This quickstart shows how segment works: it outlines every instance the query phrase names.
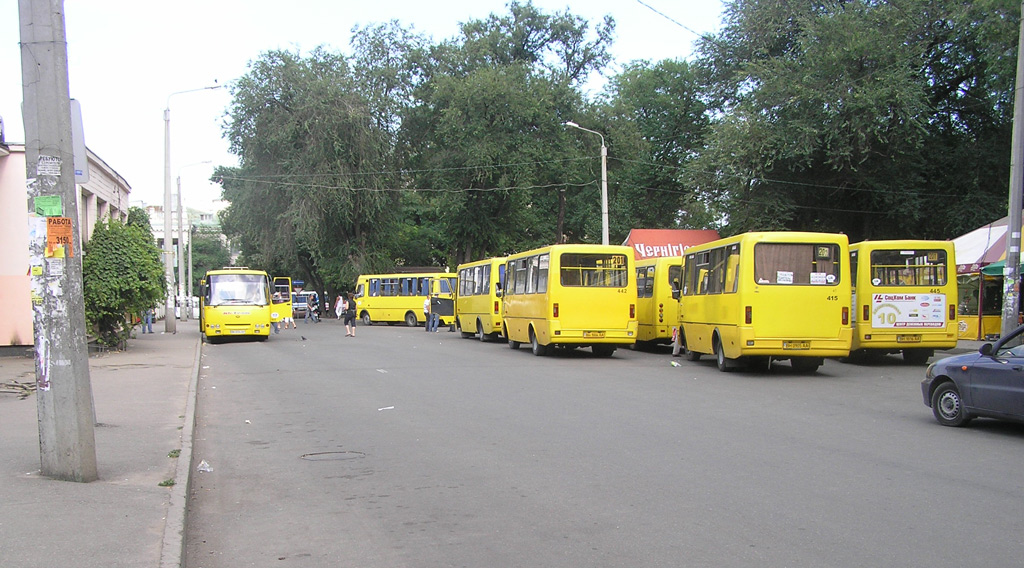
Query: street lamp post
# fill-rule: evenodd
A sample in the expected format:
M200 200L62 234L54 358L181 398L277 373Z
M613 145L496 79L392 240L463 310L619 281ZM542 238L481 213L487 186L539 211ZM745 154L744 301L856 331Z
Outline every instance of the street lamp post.
M607 179L607 149L603 135L599 132L582 127L576 123L571 121L566 121L563 125L594 134L599 136L601 140L601 204L602 226L602 244L609 245L609 229L608 206Z
M223 88L223 84L175 92L168 95L164 115L165 128L164 137L164 231L164 250L165 277L167 281L167 295L165 309L165 333L176 333L176 322L174 313L175 291L176 287L172 261L172 219L171 215L172 201L170 151L170 100L174 95Z
M178 284L176 292L181 299L180 312L179 320L188 321L189 317L187 312L190 310L191 293L186 297L185 274L185 268L184 259L185 255L183 238L185 238L183 230L183 226L185 213L183 206L181 182L181 171L191 166L205 164L209 164L213 161L207 160L193 163L181 167L178 171L177 182L177 222L178 240L176 256L178 264ZM191 251L191 234L189 234L189 251ZM191 265L189 265L189 278L191 278ZM189 254L189 262L192 260Z

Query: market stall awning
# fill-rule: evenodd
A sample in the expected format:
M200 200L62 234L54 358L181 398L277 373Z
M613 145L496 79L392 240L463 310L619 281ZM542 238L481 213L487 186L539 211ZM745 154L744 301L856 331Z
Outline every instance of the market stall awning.
M1004 270L1006 263L1004 259L992 263L985 266L981 271L985 276L1001 276L1004 274ZM1019 271L1024 274L1024 265L1020 265Z
M1006 246L1007 216L974 230L953 240L958 274L977 273L983 268L995 262L1005 259Z

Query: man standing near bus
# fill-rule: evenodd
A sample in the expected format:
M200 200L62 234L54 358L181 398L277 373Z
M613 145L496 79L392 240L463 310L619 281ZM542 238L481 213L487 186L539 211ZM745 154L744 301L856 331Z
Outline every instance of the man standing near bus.
M425 318L425 322L424 326L426 332L430 332L431 316L431 300L429 296L424 298L423 311Z

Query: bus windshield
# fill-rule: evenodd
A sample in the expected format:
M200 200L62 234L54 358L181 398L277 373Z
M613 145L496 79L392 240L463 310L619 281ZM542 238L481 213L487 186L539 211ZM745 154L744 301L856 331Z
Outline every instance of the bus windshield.
M236 305L250 305L263 306L268 305L269 295L267 285L267 280L263 275L249 274L216 274L209 276L209 306Z
M628 282L628 274L626 256L622 254L564 253L560 259L561 272L560 277L561 286L596 287L625 287Z
M836 286L840 280L840 255L839 246L835 244L793 243L757 243L754 248L754 279L757 284L784 285L823 285Z

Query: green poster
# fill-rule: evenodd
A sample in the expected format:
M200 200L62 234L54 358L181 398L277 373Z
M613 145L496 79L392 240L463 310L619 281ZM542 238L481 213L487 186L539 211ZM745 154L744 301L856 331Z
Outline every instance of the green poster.
M50 195L48 196L39 196L34 198L35 210L36 214L48 217L62 216L63 212L61 195Z

